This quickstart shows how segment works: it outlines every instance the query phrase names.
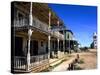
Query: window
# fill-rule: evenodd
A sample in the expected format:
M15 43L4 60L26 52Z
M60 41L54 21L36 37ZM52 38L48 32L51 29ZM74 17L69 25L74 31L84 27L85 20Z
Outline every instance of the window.
M41 47L43 47L43 41L41 41Z
M22 20L24 18L25 14L20 11L17 11L17 16L18 20Z
M69 33L67 37L69 40Z
M36 40L31 40L30 46L30 50L31 56L36 55L38 55L38 41Z
M23 16L21 13L18 13L18 19L21 20L22 20Z

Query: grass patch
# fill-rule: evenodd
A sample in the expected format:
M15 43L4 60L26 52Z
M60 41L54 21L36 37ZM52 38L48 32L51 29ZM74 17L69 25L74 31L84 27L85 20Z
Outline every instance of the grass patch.
M81 58L78 63L81 64L85 63L84 62L83 58L82 60Z
M76 65L75 70L82 70L82 68L78 66L77 67Z

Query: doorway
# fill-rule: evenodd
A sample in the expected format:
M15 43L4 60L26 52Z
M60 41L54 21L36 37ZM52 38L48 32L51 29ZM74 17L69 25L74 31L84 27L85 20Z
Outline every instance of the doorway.
M31 56L38 55L38 41L36 40L31 40L30 46L30 50Z
M21 37L15 37L15 51L14 52L15 56L23 56L24 55L22 49L23 49L22 45L23 47L23 38Z

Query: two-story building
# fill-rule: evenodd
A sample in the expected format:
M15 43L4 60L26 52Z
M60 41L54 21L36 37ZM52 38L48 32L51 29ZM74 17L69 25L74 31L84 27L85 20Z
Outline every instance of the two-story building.
M59 21L59 25L63 25L62 19L61 21L58 16L48 7L48 4L42 3L24 2L17 2L15 1L11 3L11 70L13 73L16 72L30 72L34 69L39 67L37 66L45 65L44 69L49 67L49 58L53 55L51 54L53 50L57 53L59 49L59 46L61 49L63 45L63 43L59 41L64 40L64 35L58 31L51 31L50 26L53 25L57 25L58 20ZM41 71L41 70L42 69L38 70Z
M73 51L76 52L78 51L78 41L74 39L74 32L73 34L72 30L66 29L68 30L64 30L65 36L65 52L70 53Z

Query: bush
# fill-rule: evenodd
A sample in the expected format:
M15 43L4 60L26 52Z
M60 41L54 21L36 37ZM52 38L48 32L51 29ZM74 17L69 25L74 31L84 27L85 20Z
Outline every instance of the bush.
M84 63L83 59L80 59L78 63L81 64L83 64Z
M78 66L77 67L76 65L75 70L82 70L82 68Z

